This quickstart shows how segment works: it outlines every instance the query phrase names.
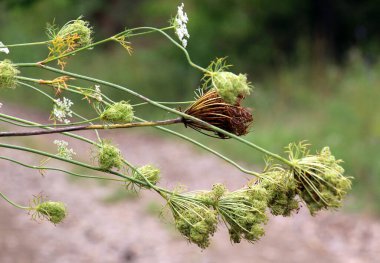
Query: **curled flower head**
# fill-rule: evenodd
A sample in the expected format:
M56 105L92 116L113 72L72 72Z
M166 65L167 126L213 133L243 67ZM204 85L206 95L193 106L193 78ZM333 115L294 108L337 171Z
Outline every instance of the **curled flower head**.
M324 147L321 152L314 155L309 154L308 145L301 143L297 144L290 144L288 147L289 158L292 165L292 172L294 177L298 183L298 190L299 195L308 207L312 215L323 209L335 209L341 207L343 200L348 192L351 188L351 180L343 175L344 170L340 164L343 161L335 159L328 147Z
M61 223L66 216L67 214L66 208L64 203L60 202L48 201L44 201L37 205L34 209L37 217L45 219L55 224Z
M175 28L175 32L182 44L182 46L186 48L188 39L190 38L190 36L187 29L188 16L187 15L185 11L184 13L184 3L182 3L178 8L177 14L175 18L173 23Z
M19 73L19 72L10 60L2 60L4 61L0 61L0 89L7 88L15 88L17 84L17 80L16 77Z
M152 185L156 185L160 179L160 170L151 165L147 165L137 168L136 170L133 174L133 177L138 180L144 182L149 181ZM149 186L146 187L149 188Z
M215 232L217 228L217 223L218 223L216 211L210 209L206 206L197 200L193 195L189 194L185 195L180 195L174 194L167 197L168 204L174 217L176 229L189 240L189 242L197 244L201 248L203 249L209 246L210 242L210 238Z
M57 120L66 124L70 123L70 121L68 118L68 117L72 117L73 111L72 113L71 107L73 104L73 102L71 100L64 97L63 100L59 99L59 98L55 100L55 104L52 112L50 118L51 119L55 121Z
M265 213L267 205L267 191L259 185L252 185L233 192L228 192L221 196L215 209L218 211L229 230L231 240L235 243L239 243L243 239L253 242L259 240L265 233L263 225L267 223L268 219Z
M134 116L133 108L129 103L124 101L120 101L106 108L100 116L100 118L104 121L111 123L116 123L120 124L129 123L133 120Z
M67 142L63 140L54 140L53 144L54 143L58 147L58 151L57 155L60 157L65 158L71 160L74 154L75 156L76 154L72 148L69 149L68 146L68 142Z
M122 168L123 164L123 158L121 154L121 151L116 147L105 141L102 141L100 148L99 146L97 157L100 168L104 170L109 170L113 168L117 168L118 169Z
M189 108L185 110L186 114L190 115L233 134L240 136L247 134L253 121L252 115L249 109L241 106L239 104L233 105L227 103L223 100L215 89L211 89L196 100ZM183 121L185 125L199 131L206 131L213 132L213 130L203 124L185 118ZM224 139L229 138L222 133L216 133L217 136Z
M297 192L297 183L293 176L291 172L282 168L278 166L274 166L267 168L262 177L258 182L261 186L267 190L268 194L268 206L272 214L275 215L290 216L293 211L298 211L299 207L299 202L296 198Z

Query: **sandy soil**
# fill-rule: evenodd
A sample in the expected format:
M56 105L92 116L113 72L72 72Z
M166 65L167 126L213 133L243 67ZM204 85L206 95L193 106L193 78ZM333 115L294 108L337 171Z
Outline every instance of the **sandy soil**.
M156 194L145 191L137 198L132 198L110 204L104 200L122 187L115 183L105 185L84 179L74 181L59 173L49 172L43 178L38 172L19 167L4 161L0 161L0 189L14 200L25 204L33 195L42 192L51 199L64 201L69 207L69 216L62 224L55 226L47 222L38 223L31 220L25 212L17 210L0 200L0 263L26 262L37 263L52 262L219 262L353 262L379 262L380 248L380 221L361 215L349 215L338 212L334 213L322 213L315 217L311 217L305 208L292 218L272 217L266 228L266 236L256 243L231 244L224 226L220 226L209 248L203 251L194 245L190 244L174 231L168 222L150 212L161 200ZM108 137L113 137L125 155L132 163L139 164L152 163L161 168L163 178L161 184L166 187L172 187L179 183L187 184L190 190L209 189L213 183L220 182L227 184L231 190L243 185L246 180L244 176L232 167L213 156L203 153L180 141L159 139L139 134L135 131L110 132ZM29 163L36 164L42 159L18 152L1 149L1 155L11 156ZM86 147L72 144L79 156L90 155L90 150ZM32 143L55 147L48 139L36 138ZM1 142L10 142L2 138Z

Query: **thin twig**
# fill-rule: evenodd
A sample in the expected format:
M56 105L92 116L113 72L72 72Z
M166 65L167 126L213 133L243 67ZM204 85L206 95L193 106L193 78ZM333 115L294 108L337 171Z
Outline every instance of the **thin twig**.
M10 137L31 136L49 134L68 132L75 131L86 130L105 129L109 129L130 128L137 127L156 126L169 125L183 122L182 118L171 119L158 121L134 122L123 124L95 125L83 125L66 127L47 130L35 130L31 131L11 132L0 132L0 137Z

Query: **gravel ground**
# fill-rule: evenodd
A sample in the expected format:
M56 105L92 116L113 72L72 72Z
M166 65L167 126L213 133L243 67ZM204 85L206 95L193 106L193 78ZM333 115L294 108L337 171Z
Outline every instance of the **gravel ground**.
M52 262L226 262L346 262L379 262L380 248L380 221L363 215L351 215L327 212L311 217L305 208L291 218L271 217L266 229L266 236L254 244L245 243L231 244L224 226L220 225L210 247L203 251L196 246L189 243L176 233L167 221L152 214L151 209L162 200L155 194L144 190L138 198L131 198L112 203L103 201L122 187L114 182L106 185L84 179L78 180L69 180L67 176L49 171L43 178L38 172L19 167L4 161L0 161L1 172L0 179L0 190L19 203L26 203L35 194L42 192L51 199L64 201L69 207L69 216L63 223L55 226L47 222L38 223L32 220L25 212L17 210L0 200L0 263L26 262L37 263ZM243 175L230 166L213 156L202 153L179 141L167 140L139 134L135 131L113 132L108 133L119 146L128 160L135 164L152 163L161 168L163 177L161 185L165 187L172 187L179 183L186 184L190 190L201 189L209 189L213 183L220 182L227 184L230 189L240 188L246 180ZM41 158L3 149L1 155L11 156L32 164L38 164ZM49 140L35 137L33 141L24 142L42 145L47 149L54 146ZM78 152L78 156L91 155L90 150L73 143L72 147ZM1 142L10 142L2 138Z

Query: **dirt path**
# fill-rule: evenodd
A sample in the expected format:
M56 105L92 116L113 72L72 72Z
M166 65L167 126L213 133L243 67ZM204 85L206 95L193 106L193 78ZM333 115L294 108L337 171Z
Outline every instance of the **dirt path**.
M219 230L212 240L212 245L206 250L202 251L194 245L189 244L166 223L150 212L161 200L153 193L143 192L139 198L110 204L103 201L121 187L116 184L103 185L88 180L72 181L67 176L50 172L43 178L38 172L25 169L1 160L0 188L14 200L23 203L33 195L42 191L52 199L64 201L68 206L70 214L63 224L54 226L47 222L39 223L34 222L24 213L16 210L0 200L0 263L26 262L37 263L52 262L189 262L350 262L379 262L380 248L380 222L360 215L347 215L340 213L323 213L313 218L302 208L299 214L291 218L272 217L266 228L266 236L255 244L242 243L234 245L230 243L224 226L220 225ZM231 190L244 185L245 178L233 168L208 154L200 153L186 144L178 141L160 139L128 131L123 133L112 132L112 136L130 161L136 164L153 163L161 168L163 177L161 184L167 188L181 182L189 186L189 189L208 189L216 182L226 183ZM35 164L41 159L23 155L19 152L2 150L1 155L11 156ZM74 145L79 156L88 155L90 150Z

